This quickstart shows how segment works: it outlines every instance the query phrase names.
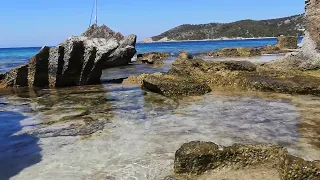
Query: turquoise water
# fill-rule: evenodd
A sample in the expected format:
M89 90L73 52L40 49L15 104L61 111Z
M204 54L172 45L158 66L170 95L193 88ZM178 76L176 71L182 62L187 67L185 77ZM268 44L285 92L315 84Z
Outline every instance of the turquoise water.
M137 44L137 53L143 53L155 51L168 53L172 55L177 55L179 50L184 50L189 52L193 54L203 53L216 50L221 48L230 47L262 47L268 45L275 45L277 42L276 38L272 38L270 39L263 39L241 40L229 40L207 41L203 41L181 42L171 42L143 44ZM0 48L0 73L3 73L14 67L28 62L28 60L40 50L40 47L24 47L22 48Z

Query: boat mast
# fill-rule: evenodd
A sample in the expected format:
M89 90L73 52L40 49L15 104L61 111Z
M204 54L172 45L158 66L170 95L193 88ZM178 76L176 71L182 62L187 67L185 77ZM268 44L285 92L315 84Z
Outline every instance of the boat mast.
M97 3L99 2L96 0L95 1L95 9L96 7L95 12L96 10L95 15L95 24L98 25L98 15L97 17L98 13L98 7L97 9L98 5Z

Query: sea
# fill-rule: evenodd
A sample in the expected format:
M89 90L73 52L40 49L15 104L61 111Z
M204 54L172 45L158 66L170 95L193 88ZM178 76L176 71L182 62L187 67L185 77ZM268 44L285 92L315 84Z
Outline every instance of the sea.
M137 44L137 52L141 53L157 51L170 53L171 57L166 60L163 66L156 66L134 63L128 66L113 68L104 70L102 76L102 83L98 85L55 89L28 89L0 90L0 179L32 180L52 179L59 180L66 179L81 180L85 179L98 180L102 179L111 180L147 180L162 179L173 174L174 152L184 143L192 141L210 141L226 147L236 143L250 144L269 143L286 147L291 154L310 160L320 159L319 136L317 132L320 110L320 98L312 95L294 95L249 91L240 91L224 89L213 89L212 93L203 96L178 99L171 99L143 90L140 86L121 83L123 78L144 73L167 72L179 50L185 50L195 55L227 47L260 47L276 44L276 39L202 41ZM22 48L0 48L0 74L14 67L28 62L31 57L36 54L40 47L26 47ZM284 56L282 55L261 55L263 56L244 59L253 62L270 61ZM213 58L208 60L222 60ZM119 79L119 81L109 81Z
M268 38L264 39L259 39L237 40L226 40L204 41L168 42L157 43L153 43L137 44L137 53L156 52L164 52L174 56L178 55L179 50L184 50L188 52L193 54L197 54L204 53L217 50L218 49L229 47L262 47L268 45L274 45L278 42L276 38ZM39 51L41 47L21 47L17 48L0 48L0 73L5 72L12 68L22 64L27 63L29 59ZM301 41L301 38L298 40Z

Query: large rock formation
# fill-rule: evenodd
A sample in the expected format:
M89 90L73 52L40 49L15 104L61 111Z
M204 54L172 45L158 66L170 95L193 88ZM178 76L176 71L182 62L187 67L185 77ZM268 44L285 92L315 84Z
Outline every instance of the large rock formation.
M320 35L319 31L320 27L320 0L306 0L306 11L305 15L306 29L305 36L301 44L302 45L298 52L288 54L284 59L278 60L270 63L271 66L278 68L294 69L303 70L316 70L320 69Z
M60 87L93 84L99 83L103 68L109 67L125 65L129 63L136 52L135 48L136 40L136 35L130 35L119 41L113 35L109 36L103 36L103 38L94 38L100 35L106 35L104 32L106 26L101 27L96 27L99 32L92 31L92 27L84 34L90 36L88 37L82 36L69 38L57 46L52 48L44 47L33 57L27 65L20 66L12 70L1 76L0 81L1 79L0 87L22 87L26 86L33 87ZM99 34L101 30L103 33Z
M304 179L315 180L320 179L320 171L317 162L306 161L302 159L289 154L286 149L267 144L255 145L242 145L238 144L228 147L222 147L210 142L191 142L182 145L180 149L177 150L175 154L174 169L175 173L180 174L184 174L184 173L200 175L207 171L216 169L216 173L220 170L228 168L240 170L261 166L266 169L268 168L275 169L279 179L288 180ZM191 179L197 179L196 177Z

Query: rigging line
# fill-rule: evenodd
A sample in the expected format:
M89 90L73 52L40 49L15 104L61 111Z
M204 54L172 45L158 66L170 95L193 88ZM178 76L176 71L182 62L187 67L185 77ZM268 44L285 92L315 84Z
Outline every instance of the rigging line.
M91 26L92 18L94 12L95 2L94 0L93 3L90 19L89 26L90 27Z

